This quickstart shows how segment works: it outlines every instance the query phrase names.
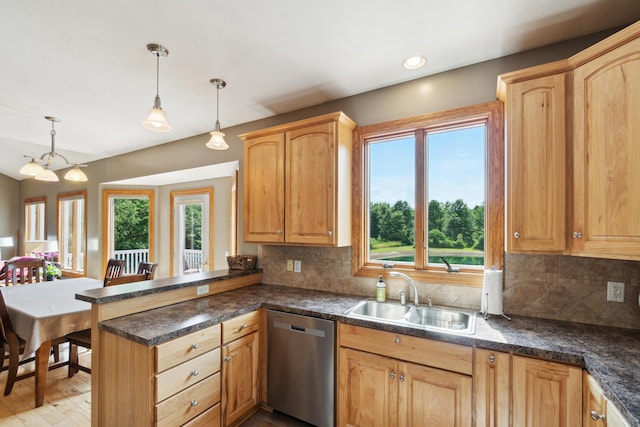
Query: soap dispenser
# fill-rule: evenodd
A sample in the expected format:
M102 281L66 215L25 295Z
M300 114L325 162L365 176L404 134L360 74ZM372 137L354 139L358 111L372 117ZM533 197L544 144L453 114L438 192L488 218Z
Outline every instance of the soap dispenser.
M381 276L380 275L376 286L376 300L379 302L385 302L386 298L386 286Z

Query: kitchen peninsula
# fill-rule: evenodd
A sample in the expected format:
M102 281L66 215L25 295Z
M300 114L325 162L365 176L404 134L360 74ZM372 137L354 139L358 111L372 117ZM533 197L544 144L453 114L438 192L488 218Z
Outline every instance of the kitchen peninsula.
M214 348L220 345L219 334L224 334L225 324L239 318L244 319L263 308L333 320L345 324L470 347L475 350L487 350L555 362L582 368L589 372L601 386L606 397L616 407L631 426L640 427L640 402L636 399L640 392L640 331L515 316L511 322L499 318L477 319L477 329L475 335L458 335L383 324L345 317L344 312L364 297L260 284L261 272L251 271L201 273L187 279L172 278L120 286L117 290L97 289L79 293L77 298L93 303L93 332L102 340L106 337L113 342L130 343L142 350L161 347L182 337L206 331L219 338ZM109 347L94 346L92 363L99 377L92 377L92 426L107 425L103 418L107 414L101 410L100 402L117 400L118 396L102 396L106 376L112 384L127 370L107 372L102 369L105 354L111 351ZM153 407L143 397L127 403L129 411L136 411L135 405L142 405L148 424L155 425ZM261 334L261 327L244 320L237 327ZM153 375L146 379L152 390ZM258 400L264 402L261 390L258 394ZM263 335L260 344L265 344ZM208 286L207 293L202 286ZM257 376L264 381L261 373Z

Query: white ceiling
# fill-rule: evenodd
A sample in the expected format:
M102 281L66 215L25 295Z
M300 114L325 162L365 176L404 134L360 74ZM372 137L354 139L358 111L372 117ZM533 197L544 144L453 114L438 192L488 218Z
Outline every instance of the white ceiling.
M216 89L208 83L212 77L226 79L227 87L220 91L220 121L223 128L311 106L482 61L627 24L640 20L639 0L170 0L0 0L0 173L22 180L18 172L27 155L37 157L50 150L50 123L42 117L49 115L63 119L57 126L56 150L74 163L88 162L212 131L215 121ZM156 59L145 49L148 43L160 43L170 50L169 56L160 60L160 97L174 131L156 134L141 127L156 93ZM405 57L418 53L426 55L429 63L421 69L407 72L400 65ZM64 162L53 165L53 169L64 167Z

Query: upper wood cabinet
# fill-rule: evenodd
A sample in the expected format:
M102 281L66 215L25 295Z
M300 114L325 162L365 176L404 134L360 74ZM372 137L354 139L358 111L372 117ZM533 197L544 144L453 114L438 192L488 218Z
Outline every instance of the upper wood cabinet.
M576 68L574 72L573 160L574 164L573 186L574 202L573 230L576 234L572 252L581 255L636 259L640 257L640 222L636 220L640 210L640 110L640 37L604 54Z
M505 102L507 162L506 205L507 211L506 246L508 252L556 253L605 258L640 259L640 223L634 220L640 210L640 168L636 167L640 159L640 121L640 21L566 60L501 75L498 80L498 97Z
M565 252L567 207L566 190L566 153L565 72L514 82L505 87L505 114L507 122L506 137L506 201L507 205L506 226L506 250L513 253L535 251L550 253L560 253Z
M351 244L351 166L352 132L356 124L342 112L338 112L240 135L244 142L244 237L246 242L265 243L287 243L304 245L347 246Z

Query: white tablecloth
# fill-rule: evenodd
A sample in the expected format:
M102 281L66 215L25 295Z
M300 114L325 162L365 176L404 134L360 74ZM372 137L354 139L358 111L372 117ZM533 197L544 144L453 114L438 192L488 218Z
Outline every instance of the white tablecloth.
M91 304L86 302L75 299L75 294L84 290L103 287L103 281L89 278L75 278L47 282L37 283L0 288L3 295L15 333L26 341L25 351L21 358L25 358L37 350L44 341L63 337L67 334L72 332L90 328L91 324Z

